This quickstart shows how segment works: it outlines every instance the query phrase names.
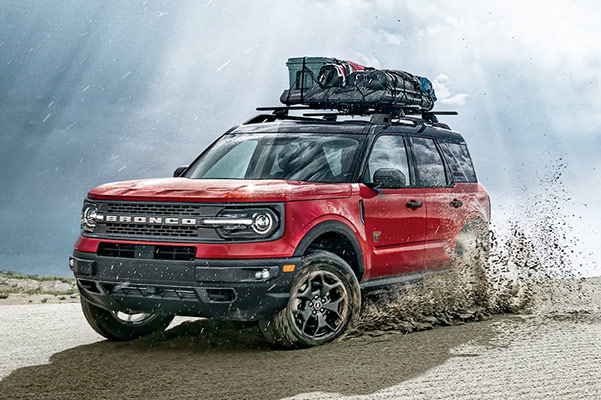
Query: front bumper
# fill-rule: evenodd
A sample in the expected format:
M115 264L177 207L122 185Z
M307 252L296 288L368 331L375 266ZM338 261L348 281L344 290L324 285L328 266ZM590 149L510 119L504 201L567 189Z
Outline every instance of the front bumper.
M69 263L75 275L81 295L93 304L102 308L118 311L156 313L246 321L259 320L269 317L285 307L288 301L293 280L301 261L301 257L270 259L218 260L214 259L187 261L175 261L110 257L102 257L92 253L74 251ZM296 265L294 272L283 272L283 265Z

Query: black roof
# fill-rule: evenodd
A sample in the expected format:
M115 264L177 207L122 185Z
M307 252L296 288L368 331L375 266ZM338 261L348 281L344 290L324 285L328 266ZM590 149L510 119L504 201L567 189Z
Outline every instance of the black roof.
M315 118L288 116L278 116L271 114L266 114L255 117L243 124L232 129L227 133L288 133L292 134L313 133L325 133L368 134L378 134L382 132L412 134L455 142L465 142L460 134L449 129L446 125L437 123L431 124L421 119L413 118L406 118L386 124L374 123L368 120L352 119L341 121L331 121L320 118Z

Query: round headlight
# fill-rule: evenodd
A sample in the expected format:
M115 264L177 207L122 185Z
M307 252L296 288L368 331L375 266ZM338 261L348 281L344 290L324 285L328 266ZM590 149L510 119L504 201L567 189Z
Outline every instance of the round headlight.
M280 225L277 213L267 207L265 208L226 208L221 211L213 218L202 219L202 225L211 228L215 228L217 234L223 239L254 240L264 240L272 236Z
M253 215L253 219L252 228L256 233L261 234L265 234L271 231L274 223L274 219L270 213L257 213Z
M96 226L97 208L95 205L90 205L83 210L82 215L81 221L82 225L82 229L89 232L92 232Z

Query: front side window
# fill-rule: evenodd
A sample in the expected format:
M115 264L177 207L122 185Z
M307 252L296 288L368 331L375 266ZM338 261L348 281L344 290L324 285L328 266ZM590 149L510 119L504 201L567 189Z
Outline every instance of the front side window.
M293 135L289 134L233 134L224 136L190 167L185 176L194 179L246 179L259 180L274 179L337 183L342 181L350 183L364 137L358 135L316 134Z
M477 182L477 180L473 165L466 145L464 144L440 142L440 145L453 176L453 181L458 183L471 182Z
M444 165L440 154L433 140L426 138L418 138L412 137L411 139L412 147L416 165L418 185L428 187L437 187L446 186L447 184Z
M403 186L409 186L409 170L406 150L404 140L402 136L390 136L387 135L378 137L373 147L368 163L368 172L369 182L374 182L374 175L378 169L396 169L404 179L405 183Z

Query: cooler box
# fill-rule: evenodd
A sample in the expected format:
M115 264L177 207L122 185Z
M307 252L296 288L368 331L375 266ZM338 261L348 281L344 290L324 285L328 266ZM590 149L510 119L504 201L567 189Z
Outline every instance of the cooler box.
M294 58L289 58L286 64L289 71L289 83L290 81L289 89L296 90L309 89L318 85L317 80L321 67L326 64L332 64L336 62L337 59L325 57L296 57ZM305 66L304 75L303 72L303 60Z

